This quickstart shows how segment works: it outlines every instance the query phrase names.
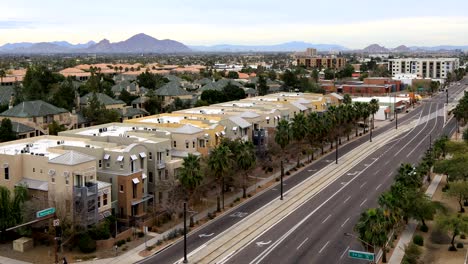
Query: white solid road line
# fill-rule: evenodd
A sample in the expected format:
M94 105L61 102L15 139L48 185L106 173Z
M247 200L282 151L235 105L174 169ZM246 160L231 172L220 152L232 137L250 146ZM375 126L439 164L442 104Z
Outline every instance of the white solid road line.
M352 196L347 196L349 197L345 200L344 201L343 203L346 203L351 197Z
M436 114L434 125L432 128L427 134L416 146L416 147L412 148L414 149L412 150L408 153L406 157L409 158L409 157L420 145L421 144L426 141L426 139L432 132L436 127L438 122L437 123L438 117ZM436 107L437 109L437 106Z
M363 186L366 185L367 181L363 183L360 187L361 190Z
M376 188L377 191L382 185L383 184L379 184Z
M193 255L205 247L206 247L206 244L203 244L203 245L194 250L187 255L187 258L191 257ZM182 263L183 259L182 257L181 259L180 259L173 264L177 264Z
M342 229L346 223L350 220L349 216L343 223L341 226Z
M341 260L343 258L346 253L350 248L350 246L348 246L341 255L340 258Z
M310 238L306 238L296 249L296 250L300 250L298 249Z
M361 202L360 207L362 207L362 205L367 201L367 197L366 199L364 199L362 203Z
M331 241L327 241L323 247L322 247L318 253L321 253L326 247L329 243Z
M326 222L331 216L331 214L327 216L322 222L322 224Z

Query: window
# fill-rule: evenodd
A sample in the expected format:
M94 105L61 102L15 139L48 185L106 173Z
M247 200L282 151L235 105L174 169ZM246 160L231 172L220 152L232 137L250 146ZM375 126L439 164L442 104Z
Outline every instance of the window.
M189 143L190 142L186 141L186 146L187 150L189 147Z
M98 163L99 168L102 168L102 160L99 160Z
M122 185L120 185L120 192L124 192L124 186Z
M102 207L101 206L101 200L99 196L98 201L98 208Z
M51 176L51 182L54 183L55 183L55 176Z
M165 180L168 180L169 176L168 170L166 168L165 170Z
M177 144L176 145L176 141L173 141L173 147L175 148Z
M133 198L136 198L137 194L137 184L133 184L132 188L133 194Z
M158 198L160 199L158 199L160 204L161 202L162 204L163 197L163 193L161 192L160 191L158 196L160 196Z
M120 163L120 169L123 170L124 166L124 164L122 160Z
M152 160L152 152L149 152L148 155L148 159L151 160Z
M5 167L7 168L4 168L4 176L5 180L9 180L10 179L9 176L9 167Z
M69 185L69 177L66 177L65 180L66 185Z
M153 172L148 172L148 175L149 179L148 179L150 183L153 183Z
M33 168L33 174L35 172L35 168Z
M158 170L158 177L161 182L162 179L162 171L160 170Z
M169 156L169 150L167 148L166 152L166 156Z
M103 196L103 204L105 207L108 203L108 194L104 193Z
M196 148L196 143L197 142L193 141L193 148Z

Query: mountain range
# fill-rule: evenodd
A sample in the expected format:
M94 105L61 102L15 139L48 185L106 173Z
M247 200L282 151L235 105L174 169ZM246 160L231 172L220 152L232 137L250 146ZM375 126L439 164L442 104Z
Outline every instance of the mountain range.
M19 43L10 43L0 46L0 53L38 54L69 53L186 53L191 51L188 47L177 41L166 39L162 41L142 33L133 36L124 41L112 43L109 40L105 39L97 43L93 41L89 41L88 43L74 45L64 41L32 43L25 42Z
M179 53L202 52L289 52L304 51L308 48L315 48L320 52L332 51L376 53L432 52L435 51L468 50L468 46L456 46L444 45L431 47L413 46L409 47L402 45L392 49L386 48L377 44L373 44L359 50L352 50L340 45L332 44L316 44L299 41L288 42L274 45L237 45L225 44L209 46L187 46L180 42L168 39L160 40L142 33L130 37L128 40L112 43L105 38L97 43L93 41L81 44L72 44L66 41L60 41L33 43L31 42L8 43L0 47L0 53L11 54L44 54L67 53Z

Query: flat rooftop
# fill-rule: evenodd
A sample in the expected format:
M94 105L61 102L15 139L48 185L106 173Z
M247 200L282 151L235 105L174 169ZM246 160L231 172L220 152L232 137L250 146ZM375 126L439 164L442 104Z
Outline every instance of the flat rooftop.
M26 155L36 155L48 157L50 159L54 158L63 154L61 153L49 152L49 148L60 146L88 147L93 148L102 148L99 146L91 144L87 141L83 140L72 140L69 138L66 139L59 137L55 138L42 138L36 139L32 138L26 141L21 140L21 142L15 141L11 144L2 144L0 147L0 154L12 155L16 155L21 154L22 150Z
M125 137L137 139L139 143L140 142L156 143L157 142L146 137L139 136L134 133L130 133L128 132L141 131L162 131L155 128L148 128L139 126L119 125L114 124L109 126L105 126L93 127L79 131L75 134L79 135L94 136L104 137L108 136L117 137Z

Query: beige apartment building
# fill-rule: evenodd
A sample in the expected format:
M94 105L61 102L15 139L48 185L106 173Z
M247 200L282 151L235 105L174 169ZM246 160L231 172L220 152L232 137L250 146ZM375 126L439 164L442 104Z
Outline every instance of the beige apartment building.
M33 138L18 140L0 144L0 158L3 168L0 178L0 184L11 190L16 186L21 185L26 186L33 201L37 206L37 211L50 207L56 207L59 217L67 217L76 225L85 226L95 224L101 219L110 215L111 205L111 186L97 180L96 158L74 150L65 150L63 146L84 147L90 142L70 138L50 136L42 136Z
M400 74L415 74L419 77L423 78L440 79L447 79L448 73L452 72L460 67L460 63L458 58L403 58L399 59L388 59L388 69L392 74L394 76Z
M339 70L344 68L347 62L346 58L340 57L320 57L312 56L314 57L304 56L300 56L296 58L297 65L304 66L307 68L316 68L335 69Z

